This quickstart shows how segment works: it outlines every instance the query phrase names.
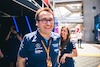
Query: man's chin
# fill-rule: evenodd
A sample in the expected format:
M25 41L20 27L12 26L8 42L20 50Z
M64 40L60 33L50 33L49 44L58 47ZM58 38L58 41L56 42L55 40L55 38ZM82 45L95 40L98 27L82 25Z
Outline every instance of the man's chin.
M48 31L45 31L45 34L50 34L52 32Z

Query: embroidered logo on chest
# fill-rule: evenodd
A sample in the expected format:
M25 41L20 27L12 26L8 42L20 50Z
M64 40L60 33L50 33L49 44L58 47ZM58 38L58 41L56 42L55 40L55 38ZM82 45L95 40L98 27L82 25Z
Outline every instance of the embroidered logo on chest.
M38 42L35 46L35 54L39 54L43 52L43 47L41 47L41 46Z
M37 43L35 46L35 50L38 49L42 49L44 47L41 47L40 43Z
M37 48L41 46L38 42L35 46Z
M58 47L60 45L56 44L52 44L53 47Z

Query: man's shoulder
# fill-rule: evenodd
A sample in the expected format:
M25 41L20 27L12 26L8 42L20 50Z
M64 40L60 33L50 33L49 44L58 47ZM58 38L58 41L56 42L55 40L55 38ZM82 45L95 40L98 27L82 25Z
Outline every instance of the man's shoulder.
M36 31L29 33L25 34L25 36L27 36L36 35L37 31Z
M60 37L60 35L58 33L52 32L52 36L55 36Z
M51 37L55 39L56 38L60 38L60 35L58 33L52 32L52 33Z
M26 33L24 37L28 39L30 39L35 36L36 36L37 32L38 31L36 31L32 32L27 34Z

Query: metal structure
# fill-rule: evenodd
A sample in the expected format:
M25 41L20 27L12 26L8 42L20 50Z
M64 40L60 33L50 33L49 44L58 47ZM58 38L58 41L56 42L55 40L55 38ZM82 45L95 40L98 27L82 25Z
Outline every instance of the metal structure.
M79 17L70 17L72 15L77 13L80 13L81 14L82 11L82 0L49 0L49 4L54 11L55 17L56 16L57 20L61 21L62 23L83 23L83 16L79 16ZM64 11L62 10L63 12L66 12L65 14L63 14L63 15L61 14L62 13L61 10L59 9L61 7L65 8L67 11ZM56 10L56 9L58 9ZM67 12L68 11L68 12ZM56 14L57 13L57 14Z

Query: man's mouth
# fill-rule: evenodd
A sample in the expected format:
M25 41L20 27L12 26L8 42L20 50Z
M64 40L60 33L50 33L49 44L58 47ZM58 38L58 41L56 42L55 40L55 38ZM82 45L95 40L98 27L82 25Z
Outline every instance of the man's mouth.
M50 29L52 27L45 27L45 29Z

